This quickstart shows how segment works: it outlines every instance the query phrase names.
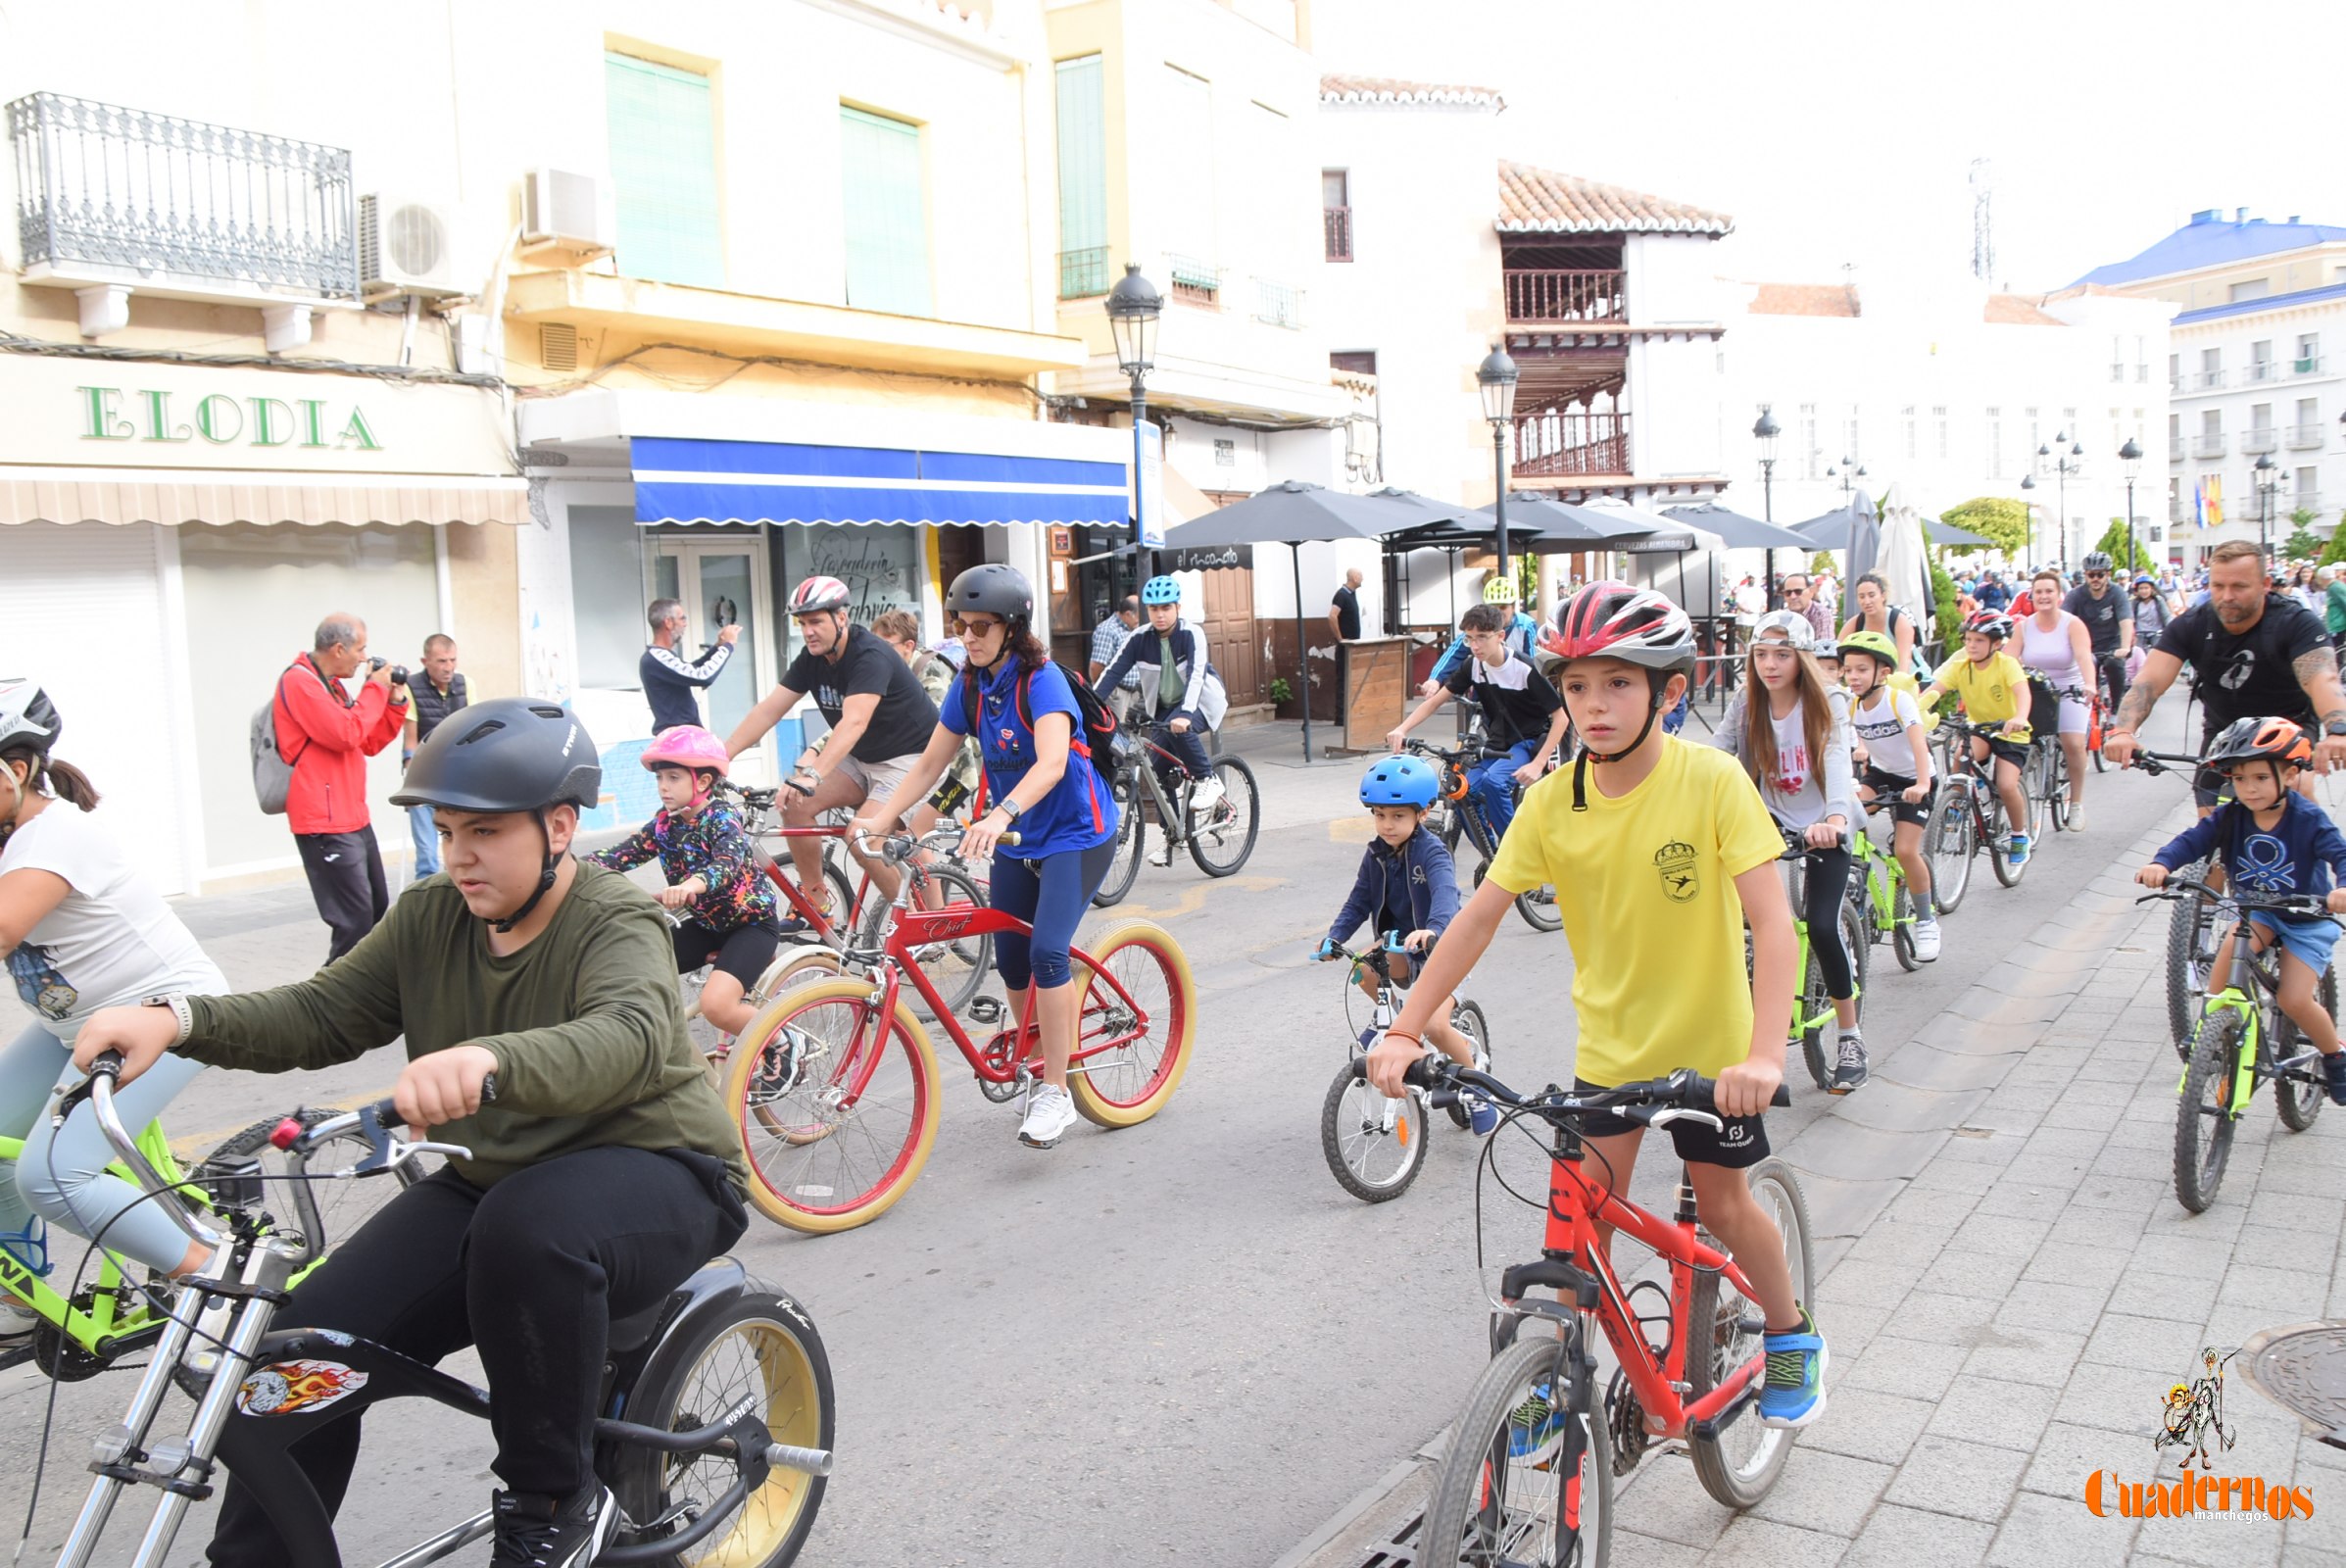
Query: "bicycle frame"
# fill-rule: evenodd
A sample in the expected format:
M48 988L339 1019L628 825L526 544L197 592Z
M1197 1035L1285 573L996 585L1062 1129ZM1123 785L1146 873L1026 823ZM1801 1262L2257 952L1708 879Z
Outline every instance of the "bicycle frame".
M1878 926L1885 931L1912 924L1915 916L1896 917L1896 895L1905 884L1905 873L1893 851L1879 847L1861 823L1854 833L1853 853L1865 869L1865 892L1872 905Z
M0 1284L60 1331L62 1337L91 1355L107 1359L148 1343L160 1332L166 1317L147 1308L126 1282L114 1253L101 1248L98 1277L85 1291L89 1303L85 1311L51 1287L47 1278L0 1249ZM155 1120L139 1132L134 1145L168 1185L182 1187L196 1201L210 1207L202 1191L190 1185L171 1154L168 1139L160 1122ZM24 1158L24 1140L0 1137L0 1161L17 1162ZM134 1175L119 1161L108 1165L107 1173L136 1185Z

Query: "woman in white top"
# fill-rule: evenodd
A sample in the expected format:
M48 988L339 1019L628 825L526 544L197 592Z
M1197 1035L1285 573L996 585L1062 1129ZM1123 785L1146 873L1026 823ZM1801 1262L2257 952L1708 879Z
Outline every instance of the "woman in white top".
M1844 644L1859 631L1871 631L1888 635L1894 644L1901 671L1911 673L1916 631L1914 620L1889 601L1887 580L1881 573L1869 571L1858 578L1853 591L1856 612L1841 625L1838 640Z
M209 1258L156 1204L139 1202L139 1190L104 1171L114 1156L86 1104L54 1130L47 1110L56 1089L78 1081L69 1049L83 1020L98 1009L168 993L224 994L226 980L111 835L88 815L99 799L81 771L49 754L63 725L45 693L28 681L0 679L0 955L33 1019L0 1054L0 1135L24 1139L24 1155L13 1170L0 1163L0 1246L39 1272L51 1267L42 1221L90 1237L103 1232L108 1251L173 1277L192 1272ZM133 1129L152 1119L202 1067L192 1059L169 1055L115 1097L122 1118ZM32 1313L0 1294L0 1342L31 1330Z
M2044 677L2057 692L2088 689L2095 679L2089 635L2082 620L2060 608L2066 587L2059 573L2049 568L2038 571L2029 584L2034 612L2018 621L2015 655L2026 669ZM2069 792L2067 829L2081 831L2081 794L2087 766L2088 709L2082 701L2063 696L2059 700L2058 737L2067 764Z

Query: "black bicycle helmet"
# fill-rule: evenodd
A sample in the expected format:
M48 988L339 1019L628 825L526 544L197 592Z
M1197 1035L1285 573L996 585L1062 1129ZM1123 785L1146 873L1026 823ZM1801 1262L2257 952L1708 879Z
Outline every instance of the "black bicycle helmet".
M539 884L514 911L489 920L493 929L506 933L527 915L556 884L561 858L552 849L545 812L553 807L569 803L584 811L598 804L602 774L598 751L583 725L565 709L547 701L506 697L470 706L446 718L416 750L392 805L482 812L528 812L536 818L546 847Z
M963 570L953 581L944 598L944 612L949 617L981 612L1023 624L1032 622L1035 596L1029 579L1015 567L1002 564L984 564Z
M2088 553L2082 560L2082 569L2087 573L2111 571L2112 566L2112 557L2106 553L2097 551Z

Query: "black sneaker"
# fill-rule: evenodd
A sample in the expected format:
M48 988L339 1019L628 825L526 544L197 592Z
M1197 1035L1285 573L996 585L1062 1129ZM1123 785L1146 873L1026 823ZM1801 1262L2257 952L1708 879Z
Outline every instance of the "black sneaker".
M2346 1050L2320 1057L2326 1091L2333 1103L2346 1105Z
M1863 1086L1869 1078L1868 1056L1861 1037L1843 1033L1838 1040L1838 1055L1827 1093L1836 1096L1846 1095Z
M490 1568L587 1568L609 1544L618 1520L615 1500L611 1491L597 1482L568 1499L497 1491L493 1494L494 1545Z

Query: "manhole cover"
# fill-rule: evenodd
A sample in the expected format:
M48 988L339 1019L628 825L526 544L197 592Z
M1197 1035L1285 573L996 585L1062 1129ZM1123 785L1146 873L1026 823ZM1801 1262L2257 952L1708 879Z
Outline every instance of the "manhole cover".
M2240 1352L2250 1381L2271 1398L2300 1416L2325 1443L2346 1448L2346 1323L2320 1323L2264 1331L2250 1340Z

